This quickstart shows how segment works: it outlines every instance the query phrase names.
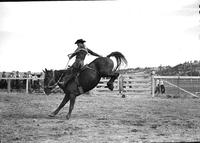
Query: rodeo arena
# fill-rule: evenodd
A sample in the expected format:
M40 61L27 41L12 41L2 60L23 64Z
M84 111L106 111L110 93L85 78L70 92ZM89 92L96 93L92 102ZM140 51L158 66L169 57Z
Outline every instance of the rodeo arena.
M45 72L32 73L31 71L25 72L16 71L10 72L0 72L0 110L1 116L0 143L20 142L57 143L63 142L76 143L82 142L103 143L112 142L116 143L141 142L196 142L200 141L200 76L161 76L157 74L155 68L151 68L146 70L136 70L132 69L126 70L119 70L119 75L114 82L114 88L112 91L108 89L107 84L110 78L102 78L96 87L76 98L76 104L69 120L66 119L67 112L71 107L71 101L65 105L62 110L58 109L52 112L55 108L62 106L62 102L59 106L59 103L63 100L64 94L63 90L57 86L48 97L44 91L44 84Z

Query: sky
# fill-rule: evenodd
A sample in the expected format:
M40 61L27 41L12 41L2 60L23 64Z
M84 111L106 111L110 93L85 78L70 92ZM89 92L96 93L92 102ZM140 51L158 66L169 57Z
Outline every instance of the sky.
M115 0L111 1L81 1L27 2L0 2L0 71L28 71L41 72L44 68L51 69L62 69L66 66L68 59L67 55L73 52L78 47L74 44L76 40L81 38L86 40L86 46L93 51L103 56L107 55L114 51L119 51L125 56L128 62L128 66L121 68L151 67L172 65L173 66L186 61L200 60L200 15L198 14L200 1L196 0ZM85 64L90 62L96 58L92 55L88 55L85 60ZM68 63L71 65L75 59L73 59Z

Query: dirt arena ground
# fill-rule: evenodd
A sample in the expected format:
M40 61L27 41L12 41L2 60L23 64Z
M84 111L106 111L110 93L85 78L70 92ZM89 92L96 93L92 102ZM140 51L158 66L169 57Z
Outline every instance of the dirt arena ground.
M149 95L127 95L126 98L121 98L121 96L116 94L115 95L107 94L99 95L95 94L89 95L82 95L78 97L70 120L66 120L65 117L68 111L69 103L64 107L56 117L52 118L47 116L59 105L63 97L61 94L51 94L50 96L33 94L14 94L0 93L0 143L10 143L14 142L25 143L29 142L38 143L84 143L108 143L151 142L179 142L183 141L187 142L196 141L200 141L200 99L186 98L176 98L159 97L153 98Z

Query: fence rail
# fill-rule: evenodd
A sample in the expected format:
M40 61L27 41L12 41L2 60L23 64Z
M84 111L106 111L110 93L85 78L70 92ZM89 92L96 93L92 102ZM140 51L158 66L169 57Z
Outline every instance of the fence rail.
M149 75L142 73L138 73L136 74L123 74L118 77L119 78L115 80L114 85L114 91L120 92L130 92L134 94L134 93L141 94L142 92L145 93L150 93L151 91L151 79ZM29 77L27 78L0 78L1 81L3 79L7 81L7 91L10 92L11 90L11 81L14 80L26 80L26 85L25 90L27 94L29 91L30 86L29 81L32 80L44 80L44 78L41 78ZM94 89L96 91L108 91L110 90L106 87L109 80L108 78L101 78L100 82L99 83Z
M156 76L153 74L147 74L144 72L139 72L141 73L127 74L122 74L115 80L114 85L114 91L117 92L122 93L122 92L134 94L152 94L152 97L156 96L155 95L154 90L155 92L156 84L155 80L158 79L162 79L164 82L166 87L169 88L168 92L172 91L176 91L175 90L179 92L179 90L194 97L197 97L200 92L200 76ZM30 84L29 85L30 81L40 80L38 81L43 82L44 78L28 77L26 78L0 78L0 80L5 80L7 83L7 88L6 88L8 92L11 92L11 81L14 80L23 80L25 85L24 84L25 92L29 94L29 89L31 85ZM93 90L99 92L105 91L106 92L110 90L106 87L109 80L108 78L101 78L100 82L99 83Z
M151 94L151 77L150 75L143 72L139 72L141 73L127 74L122 74L115 80L114 87L114 91L125 92L127 93L128 92L132 94ZM104 79L102 78L100 82L94 90L97 91L109 91L109 89L105 88L107 84L108 80L109 79Z

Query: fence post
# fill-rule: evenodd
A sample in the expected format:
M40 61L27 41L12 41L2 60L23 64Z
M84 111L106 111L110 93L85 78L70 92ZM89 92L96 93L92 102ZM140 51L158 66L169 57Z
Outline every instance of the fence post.
M123 78L121 74L118 78L118 83L119 93L122 94L123 90Z
M29 89L28 84L28 77L26 80L26 92L28 95L28 87Z
M7 88L7 92L10 93L11 87L11 79L6 80L8 81Z
M180 75L178 74L177 86L179 87L179 85L180 79ZM180 96L180 88L179 88L178 89L178 96Z
M151 88L152 92L151 90L152 94L152 98L153 97L155 96L154 92L155 90L155 80L154 79L155 71L152 71L151 76Z

